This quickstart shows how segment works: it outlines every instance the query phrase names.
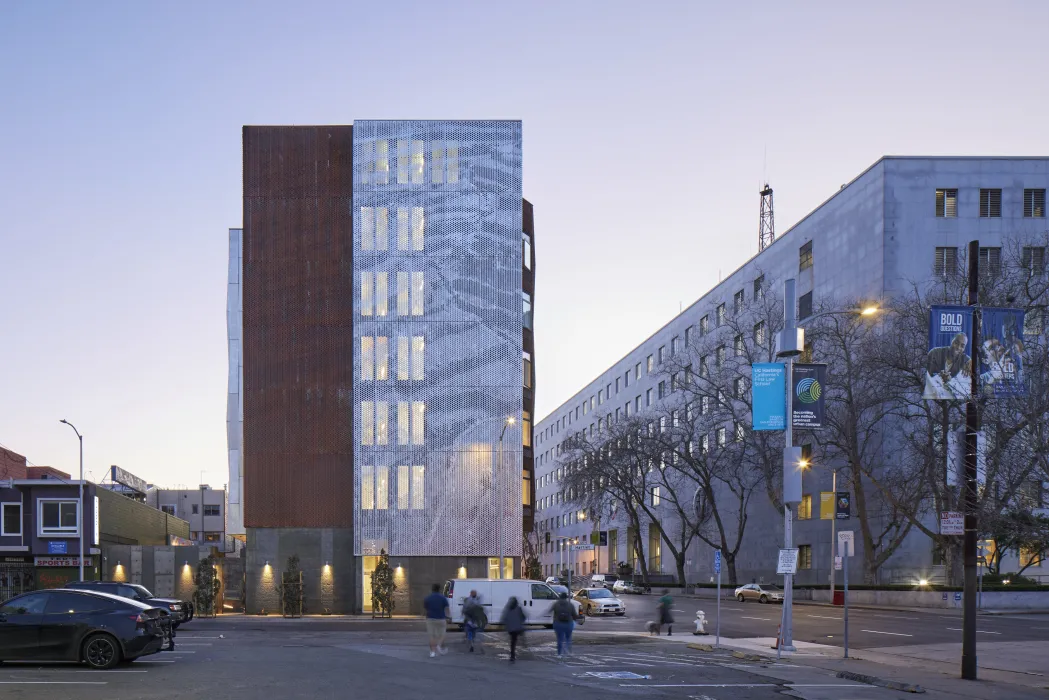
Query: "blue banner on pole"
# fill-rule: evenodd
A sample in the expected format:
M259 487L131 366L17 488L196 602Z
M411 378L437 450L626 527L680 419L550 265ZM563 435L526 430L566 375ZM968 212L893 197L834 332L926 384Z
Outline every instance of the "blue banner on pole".
M926 358L923 398L931 400L967 400L971 398L972 346L972 308L964 306L933 306L930 312L929 335L929 348Z
M982 308L981 313L981 323L979 365L981 394L989 398L1020 397L1026 394L1024 373L1025 359L1024 331L1025 313L1023 309L1003 308Z
M826 364L794 364L792 371L792 385L793 398L792 402L793 428L806 429L819 428L823 427L825 409Z
M785 392L786 388L785 367L783 363L754 363L752 367L752 396L753 400L752 430L785 430L786 420Z

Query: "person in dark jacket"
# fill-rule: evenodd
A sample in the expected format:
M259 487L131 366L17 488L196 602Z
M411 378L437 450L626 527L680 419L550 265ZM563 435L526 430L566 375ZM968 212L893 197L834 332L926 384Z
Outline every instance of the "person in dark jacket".
M464 600L462 611L466 636L470 652L474 651L475 640L477 640L477 632L483 629L485 623L483 607L476 591L472 590L469 597ZM484 653L482 646L481 653Z
M561 593L559 599L552 607L553 627L557 641L557 655L560 659L571 653L572 634L577 616L574 604L568 598L568 593Z
M672 625L674 621L671 610L673 602L668 589L663 589L663 595L659 600L659 626L660 632L663 625L667 625L667 636L671 636L672 632Z
M527 616L518 601L516 597L510 597L506 606L503 611L501 621L502 624L510 636L510 663L514 663L516 659L516 648L519 637L524 633Z

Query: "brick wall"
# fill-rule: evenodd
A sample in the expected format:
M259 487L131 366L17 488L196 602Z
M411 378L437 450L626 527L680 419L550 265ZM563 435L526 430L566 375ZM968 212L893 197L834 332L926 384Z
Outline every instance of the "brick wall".
M23 479L27 478L26 457L4 448L0 448L0 479Z
M72 480L71 475L49 466L28 466L26 469L26 478L32 479L55 478L63 480Z
M153 507L100 487L97 491L100 509L100 538L103 543L139 545L168 545L168 534L188 539L190 531L188 522L169 515Z

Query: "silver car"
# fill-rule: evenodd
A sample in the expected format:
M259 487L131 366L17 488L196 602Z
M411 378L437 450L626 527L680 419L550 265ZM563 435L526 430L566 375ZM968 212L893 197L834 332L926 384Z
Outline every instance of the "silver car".
M580 605L584 614L590 616L612 614L619 616L625 615L626 609L625 605L620 599L616 597L606 588L592 588L581 589L575 594L574 598Z
M753 583L741 586L735 589L735 596L740 603L745 602L747 600L756 600L761 603L783 603L783 589L775 585L769 584L759 584Z

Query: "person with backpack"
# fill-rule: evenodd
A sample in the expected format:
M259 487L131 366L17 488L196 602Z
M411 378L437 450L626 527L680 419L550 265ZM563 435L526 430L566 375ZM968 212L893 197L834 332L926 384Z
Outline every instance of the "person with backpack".
M469 597L464 600L462 611L467 642L469 645L469 651L474 653L474 647L478 631L483 630L485 623L485 618L482 604L476 591L472 590ZM483 655L484 650L482 645L480 650Z
M516 659L516 649L519 637L524 633L527 616L516 597L511 596L502 614L501 623L510 636L510 663L515 663Z
M553 626L557 641L557 657L561 659L571 654L572 634L577 616L575 606L569 598L567 593L562 592L552 608Z
M671 610L673 601L668 589L663 589L663 595L659 600L659 630L663 625L667 625L667 636L672 636L672 625L674 621Z

